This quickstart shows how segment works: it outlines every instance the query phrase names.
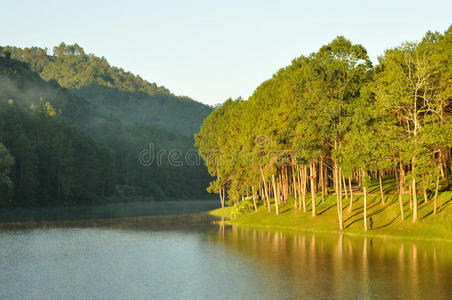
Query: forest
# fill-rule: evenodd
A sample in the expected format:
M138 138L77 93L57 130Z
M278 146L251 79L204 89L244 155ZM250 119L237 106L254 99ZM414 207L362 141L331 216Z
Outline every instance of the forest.
M354 209L354 198L358 194L363 197L363 227L367 230L368 187L371 183L379 186L378 199L383 204L389 200L383 189L383 181L389 178L394 182L395 192L390 196L400 207L399 219L418 223L418 207L420 203L431 203L434 215L437 211L437 199L439 191L450 189L452 133L452 27L443 33L429 32L418 42L407 42L386 51L378 60L378 65L373 65L364 47L340 36L310 55L297 57L286 67L280 69L271 78L259 85L248 99L229 99L211 113L204 121L200 131L195 137L195 142L212 178L208 191L219 194L222 207L234 205L243 215L259 209L278 216L282 207L291 204L295 210L311 215L314 219L318 214L316 207L334 194L338 229L344 229L344 210L347 205L350 212Z
M109 65L106 59L87 54L77 45L66 45L62 43L49 54L47 49L33 48L0 47L0 207L61 206L113 202L147 201L168 199L209 198L206 189L209 178L206 168L202 164L176 166L163 157L161 164L143 165L139 159L140 153L152 146L155 152L176 150L183 154L194 151L193 133L198 131L204 117L210 113L211 108L186 97L175 96L164 87L145 81L138 76Z

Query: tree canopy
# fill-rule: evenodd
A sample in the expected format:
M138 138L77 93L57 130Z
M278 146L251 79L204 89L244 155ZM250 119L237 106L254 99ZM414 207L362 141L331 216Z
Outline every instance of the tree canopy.
M386 51L379 64L373 67L364 47L340 36L314 53L294 59L290 65L281 69L270 79L262 83L247 100L228 100L205 119L200 131L195 137L196 145L214 179L208 191L219 193L223 203L225 190L232 204L240 201L257 190L267 209L271 210L270 198L274 198L275 209L278 215L278 205L285 205L289 194L294 194L296 208L307 210L307 191L311 192L311 214L316 217L316 203L333 189L337 195L338 226L342 229L343 194L352 193L352 184L360 186L365 194L368 181L372 178L380 179L381 201L385 201L381 184L382 175L397 176L399 193L403 195L409 187L412 221L417 222L418 190L425 195L438 189L438 176L447 179L451 169L451 104L452 100L450 58L452 50L451 27L444 34L428 32L420 42L408 43Z

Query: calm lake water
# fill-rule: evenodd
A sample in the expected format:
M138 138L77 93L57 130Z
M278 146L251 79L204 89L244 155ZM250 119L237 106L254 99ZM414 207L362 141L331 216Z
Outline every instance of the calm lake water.
M5 229L0 231L0 298L5 299L285 299L289 298L300 299L452 299L452 243L352 237L347 236L305 233L286 234L225 226L204 214L139 217L80 223L60 223L58 228L53 228Z

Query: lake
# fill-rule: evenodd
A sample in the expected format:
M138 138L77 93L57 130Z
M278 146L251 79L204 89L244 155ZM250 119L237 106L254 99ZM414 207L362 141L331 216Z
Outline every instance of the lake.
M240 228L229 226L210 216L195 211L205 209L204 204L191 204L196 207L177 215L139 216L100 220L34 224L30 227L11 228L0 230L0 298L5 299L289 299L332 299L452 299L452 243L354 237L343 235L302 232L294 234Z

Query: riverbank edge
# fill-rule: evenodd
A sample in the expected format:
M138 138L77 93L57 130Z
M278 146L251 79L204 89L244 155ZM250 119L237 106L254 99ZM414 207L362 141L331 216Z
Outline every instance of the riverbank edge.
M213 216L225 218L225 224L232 225L242 228L253 229L275 232L275 231L287 233L297 233L304 232L328 234L344 235L356 237L368 237L386 239L429 241L447 242L452 244L452 238L428 237L414 234L410 235L404 235L397 232L394 232L390 234L386 233L379 233L374 231L362 232L351 231L335 229L335 230L303 226L294 226L272 225L265 225L257 223L252 223L246 222L246 216L235 219L231 219L231 213L232 207L226 207L208 211L207 213ZM262 220L269 217L267 216L260 216L258 220Z

